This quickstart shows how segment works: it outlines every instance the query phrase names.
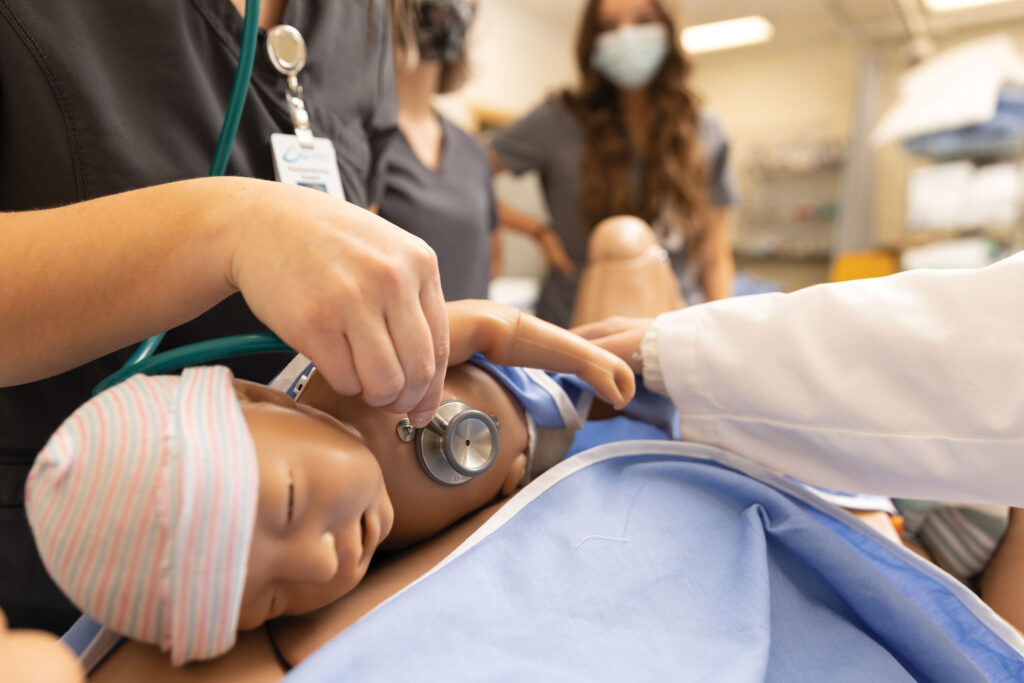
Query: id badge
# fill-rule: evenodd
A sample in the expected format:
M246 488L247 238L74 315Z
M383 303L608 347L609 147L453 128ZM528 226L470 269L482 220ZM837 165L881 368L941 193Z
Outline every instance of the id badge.
M270 139L275 173L277 181L319 190L341 199L346 199L337 164L335 148L331 140L314 136L312 146L303 146L295 134L273 133Z

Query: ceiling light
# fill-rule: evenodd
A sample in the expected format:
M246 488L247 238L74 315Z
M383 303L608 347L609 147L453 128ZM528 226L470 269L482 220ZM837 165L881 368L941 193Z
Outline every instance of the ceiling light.
M987 5L1007 2L1009 0L924 0L924 4L929 11L936 12L952 11L972 8Z
M686 51L693 54L740 47L770 41L774 34L774 25L762 16L748 16L739 18L690 26L682 31L682 42Z

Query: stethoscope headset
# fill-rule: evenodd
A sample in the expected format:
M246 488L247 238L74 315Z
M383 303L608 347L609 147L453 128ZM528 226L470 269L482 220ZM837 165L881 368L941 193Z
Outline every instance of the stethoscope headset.
M443 402L432 420L425 428L414 428L407 418L399 422L396 431L402 441L415 443L417 457L426 474L437 483L449 486L464 484L487 471L496 460L499 451L498 420L459 401ZM195 343L156 353L166 333L157 334L141 343L129 359L118 371L106 378L92 390L94 395L137 374L158 374L225 358L268 352L295 352L273 333L264 332L229 336ZM209 171L209 176L220 176L225 173L251 79L257 44L260 0L246 0L242 39L238 64L227 109ZM305 47L298 32L290 27L279 33L296 42L304 62ZM268 41L268 55L275 67L281 70L273 41Z

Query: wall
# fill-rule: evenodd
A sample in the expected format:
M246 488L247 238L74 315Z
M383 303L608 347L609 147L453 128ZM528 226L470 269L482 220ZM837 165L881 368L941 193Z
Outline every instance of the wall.
M817 40L811 43L775 46L769 45L698 55L695 84L705 97L706 104L724 120L731 138L736 163L741 164L750 147L759 143L791 140L809 136L845 136L850 128L858 50L851 42L843 40Z
M516 0L483 0L479 5L478 13L469 39L472 62L472 77L459 92L438 99L438 106L462 123L473 125L472 107L480 106L517 115L526 111L540 101L548 93L574 81L576 70L572 54L572 36L561 27L551 24L542 16L519 7Z
M744 171L752 149L765 145L782 144L809 139L847 139L850 134L860 50L852 41L832 38L795 43L775 43L697 56L695 85L705 98L705 104L721 118L730 137L732 166L739 182L741 199L745 182ZM774 260L739 260L738 268L752 275L781 284L784 289L792 290L827 279L828 262L820 260Z

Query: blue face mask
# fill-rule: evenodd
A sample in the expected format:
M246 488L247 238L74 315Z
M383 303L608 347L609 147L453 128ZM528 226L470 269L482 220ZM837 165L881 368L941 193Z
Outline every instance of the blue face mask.
M604 78L620 89L629 90L644 87L653 79L661 67L669 51L669 29L663 22L637 25L625 25L613 30L605 31L596 36L591 56L590 63Z

